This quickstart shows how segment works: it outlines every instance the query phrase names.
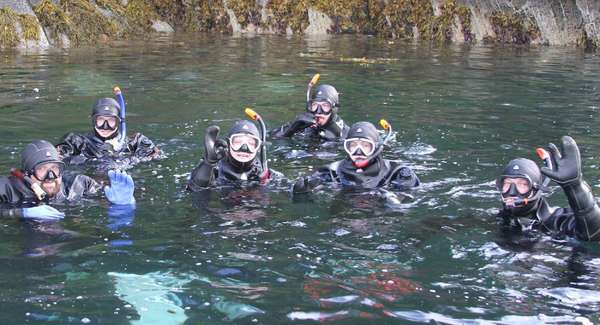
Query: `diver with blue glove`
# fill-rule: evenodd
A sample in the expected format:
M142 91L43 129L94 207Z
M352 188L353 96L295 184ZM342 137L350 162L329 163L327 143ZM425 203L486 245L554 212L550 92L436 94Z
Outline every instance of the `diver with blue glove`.
M21 153L21 170L13 169L10 177L0 177L0 217L11 218L34 219L40 221L52 221L64 218L64 214L48 204L70 201L74 201L86 196L93 196L101 191L101 185L90 177L83 175L63 175L64 166L55 147L50 143L44 140L36 140L26 146ZM124 172L112 170L108 172L109 185L104 187L104 192L108 201L114 205L127 207L132 213L135 209L134 186L133 178Z
M562 153L555 144L550 143L547 151L541 148L537 148L537 153L545 162L545 166L540 169L536 163L529 159L521 158L511 160L505 167L501 176L497 178L496 184L502 198L503 208L497 216L506 227L513 228L519 231L528 231L532 229L540 229L551 234L572 236L584 241L600 241L600 209L590 187L582 177L581 157L579 149L574 139L566 135L562 139ZM563 190L569 202L569 208L560 208L550 207L545 198L543 191L550 180L559 185Z

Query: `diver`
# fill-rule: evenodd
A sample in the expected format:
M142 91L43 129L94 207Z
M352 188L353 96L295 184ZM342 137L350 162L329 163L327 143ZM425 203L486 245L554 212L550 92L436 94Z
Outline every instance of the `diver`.
M497 217L508 227L513 227L523 231L537 228L555 235L563 235L572 236L584 241L595 241L600 240L600 210L589 185L582 178L580 151L575 141L570 136L563 136L562 141L562 152L551 142L548 147L549 151L539 148L536 153L544 160L545 166L540 169L532 160L521 158L510 161L496 182L497 188L501 194L503 206ZM554 208L549 206L543 194L545 188L550 180L558 184L563 190L569 202L569 208Z
M266 128L260 115L250 109L246 109L246 113L261 124L260 132L254 123L248 120L237 120L229 131L226 140L217 138L221 129L215 125L209 126L206 130L204 141L204 158L192 172L187 186L188 190L195 192L214 185L231 184L246 181L265 182L278 173L268 169L265 144Z
M0 177L0 217L7 218L13 218L34 219L42 221L56 220L64 218L64 214L48 204L79 200L83 197L96 195L101 189L101 185L91 178L84 175L63 175L64 165L55 147L50 143L44 140L36 140L25 147L21 153L21 170L13 169L10 177ZM122 206L132 213L135 208L134 183L131 177L124 172L111 170L108 174L110 186L104 186L104 193L108 201L114 205Z
M349 128L338 114L340 105L338 92L333 86L324 84L316 88L311 99L312 87L318 82L319 76L317 73L309 83L306 96L306 112L299 115L292 121L270 131L270 135L275 138L290 137L298 133L311 137L322 139L326 141L333 141L345 138Z
M162 153L160 149L149 139L140 133L136 133L130 138L126 137L125 111L124 113L125 105L120 91L116 87L115 92L119 101L112 98L103 98L98 100L94 105L92 109L91 119L92 125L92 132L88 134L72 133L65 135L62 141L56 146L61 157L66 161L70 163L81 162L72 158L78 157L82 160L106 158L117 158L120 154L125 153L131 162L147 161L161 157Z
M352 125L344 142L344 149L348 155L346 159L332 163L320 169L312 175L299 178L293 186L293 193L297 194L310 192L322 183L326 182L339 184L344 188L367 189L377 189L387 187L398 190L407 190L420 185L420 180L411 168L401 165L399 161L393 161L385 159L381 156L385 145L392 135L391 125L386 120L381 120L380 124L388 131L384 140L381 144L379 133L373 124L369 122L358 122Z

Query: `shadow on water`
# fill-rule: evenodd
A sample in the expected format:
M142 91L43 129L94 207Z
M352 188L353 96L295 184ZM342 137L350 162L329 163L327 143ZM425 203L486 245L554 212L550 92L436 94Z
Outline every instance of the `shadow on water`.
M600 63L595 56L564 48L431 47L406 43L344 36L319 39L272 37L242 38L230 37L168 38L153 42L3 56L0 71L0 126L0 154L0 171L20 164L19 151L26 142L40 137L56 142L68 131L88 132L90 107L98 97L108 96L114 83L123 87L128 104L128 130L145 133L166 151L166 159L129 168L136 182L137 211L134 218L108 217L106 203L95 199L63 207L68 217L58 224L38 226L6 220L0 228L2 259L2 323L44 322L139 323L256 322L349 321L356 323L433 322L444 323L570 323L582 320L600 321L600 251L597 246L538 234L524 235L504 233L493 218L500 203L492 180L504 164L516 156L535 158L533 149L570 133L581 146L585 177L598 192L600 138L594 133L598 113ZM248 105L259 111L272 128L302 112L306 81L318 71L322 82L334 84L342 93L340 113L347 123L386 118L398 133L384 154L414 168L424 185L400 198L401 206L387 207L376 192L351 193L325 188L303 199L289 196L290 183L285 181L263 188L225 188L195 196L184 191L189 173L202 156L203 129L214 122L226 130ZM271 166L292 181L344 156L337 143L322 145L302 140L274 140L268 143ZM548 201L565 206L565 198L557 189ZM102 181L106 176L87 167L76 167Z

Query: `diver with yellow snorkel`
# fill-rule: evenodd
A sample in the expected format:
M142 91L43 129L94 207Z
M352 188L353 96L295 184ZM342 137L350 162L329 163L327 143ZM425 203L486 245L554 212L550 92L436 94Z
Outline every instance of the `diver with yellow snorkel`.
M220 128L214 124L207 128L204 139L204 157L199 164L192 172L187 186L188 190L195 192L207 187L239 181L258 182L263 183L271 178L273 171L268 168L265 144L266 138L266 127L261 116L250 108L246 108L245 112L250 118L259 123L261 129L259 130L254 123L248 120L237 120L229 131L226 139L218 139Z
M386 121L381 119L380 124L388 132L380 144L380 136L374 125L369 122L358 122L352 125L344 142L344 149L348 155L346 159L332 163L319 169L315 174L298 179L293 186L293 193L297 194L311 192L319 185L323 183L335 183L344 188L365 189L374 189L387 188L399 190L406 190L419 186L420 180L411 168L401 165L400 162L385 159L381 156L385 145L392 136L392 126ZM390 192L385 192L386 199Z
M337 113L340 106L339 93L333 86L324 84L317 87L313 94L312 89L321 77L317 73L311 80L308 85L306 97L306 112L297 116L296 119L270 131L270 135L276 138L291 137L297 134L301 134L305 136L318 138L328 141L332 141L344 138L348 131L348 127Z

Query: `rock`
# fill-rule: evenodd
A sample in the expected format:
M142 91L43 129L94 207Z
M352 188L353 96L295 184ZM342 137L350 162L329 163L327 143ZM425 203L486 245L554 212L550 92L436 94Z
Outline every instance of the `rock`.
M307 28L305 29L304 34L307 35L322 35L327 34L333 24L333 22L331 18L325 14L317 10L312 8L308 8L308 12L309 24Z
M37 41L33 40L26 40L23 36L23 31L20 24L16 24L17 33L19 34L20 42L17 46L17 48L22 49L46 49L50 47L50 44L47 37L36 16L32 9L27 0L0 0L0 8L5 8L7 7L13 9L16 13L30 15L34 19L37 24L39 31L38 30L39 38Z
M155 20L154 22L153 20L152 29L156 32L161 33L165 33L170 34L174 32L174 29L166 22L159 20Z

